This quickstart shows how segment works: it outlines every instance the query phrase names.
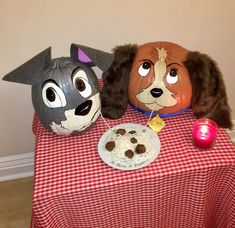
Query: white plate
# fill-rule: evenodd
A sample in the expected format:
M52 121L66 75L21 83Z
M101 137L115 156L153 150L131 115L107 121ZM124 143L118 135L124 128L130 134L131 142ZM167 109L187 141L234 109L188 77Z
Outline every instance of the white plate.
M114 168L124 170L132 170L142 168L148 165L156 159L160 151L160 142L159 138L156 133L149 128L138 124L129 123L127 124L121 124L114 127L106 131L101 137L98 144L98 152L101 158L105 163ZM134 147L139 143L135 144L130 142L130 137L135 137L140 144L144 144L146 148L146 152L142 154L134 154L133 158L127 158L124 154L126 150L131 149L134 151ZM104 147L108 141L115 141L116 145L113 151L109 151ZM119 136L113 131L118 129L124 129L128 132L123 136ZM135 130L137 133L134 135L127 133L131 130ZM127 147L123 146L126 142Z

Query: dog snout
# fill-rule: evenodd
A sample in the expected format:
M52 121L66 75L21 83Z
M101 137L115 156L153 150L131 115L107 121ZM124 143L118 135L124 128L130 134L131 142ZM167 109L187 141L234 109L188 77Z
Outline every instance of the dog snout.
M78 106L75 110L75 115L85 116L86 115L90 112L92 105L92 100L88 100L84 102Z
M155 98L159 97L163 94L163 90L159 88L153 88L150 92L153 97Z

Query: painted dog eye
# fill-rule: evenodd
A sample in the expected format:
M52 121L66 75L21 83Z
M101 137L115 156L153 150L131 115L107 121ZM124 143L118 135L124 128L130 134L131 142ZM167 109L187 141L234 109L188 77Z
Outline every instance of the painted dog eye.
M46 98L47 98L49 102L54 102L56 99L56 94L55 90L51 87L52 88L48 88L46 91Z
M146 61L139 67L138 71L139 75L143 76L143 77L147 76L151 68L151 63L147 61Z
M75 86L78 90L79 91L81 92L85 90L86 88L86 86L83 80L79 78L78 78L76 79L75 80Z
M47 107L52 108L65 107L66 105L66 101L65 96L63 92L56 83L52 81L49 81L45 83L42 90L42 97L44 102Z
M166 79L167 83L171 84L175 84L178 80L178 78L177 69L171 69L169 73L167 74Z
M78 70L74 75L72 81L73 79L73 83L75 87L84 98L85 98L89 97L92 93L92 88L88 81L88 78L85 72L86 71L80 70Z

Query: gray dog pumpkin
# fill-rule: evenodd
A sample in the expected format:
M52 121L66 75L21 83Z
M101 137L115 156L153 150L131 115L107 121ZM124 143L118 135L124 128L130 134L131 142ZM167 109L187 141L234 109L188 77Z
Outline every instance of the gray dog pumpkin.
M84 46L75 44L72 44L70 51L71 57L64 57L53 59L51 59L51 47L45 50L5 76L3 80L15 82L32 85L32 100L35 111L41 123L49 130L59 135L70 135L87 130L90 128L100 115L100 96L97 76L91 67L96 66L100 68L103 71L107 70L113 60L113 55L99 50Z

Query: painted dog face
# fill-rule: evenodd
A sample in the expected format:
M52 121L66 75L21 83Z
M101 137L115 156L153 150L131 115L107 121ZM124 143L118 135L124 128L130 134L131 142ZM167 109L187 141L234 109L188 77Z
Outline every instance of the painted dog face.
M100 96L98 82L96 75L91 67L97 66L102 70L107 69L113 60L113 55L91 48L80 45L72 44L71 47L71 57L64 57L53 59L51 59L51 49L49 48L40 53L4 77L4 80L22 83L32 85L32 100L36 114L42 124L49 130L59 135L64 135L66 136L82 132L90 128L100 115Z
M114 59L108 70L103 73L103 85L101 93L101 110L104 117L115 119L119 118L124 114L129 102L137 110L143 113L150 115L152 111L165 117L174 116L184 111L190 106L194 115L198 118L204 117L212 119L221 127L232 129L232 124L230 110L231 110L228 104L225 86L222 74L215 60L205 54L195 51L190 51L176 44L168 42L153 42L141 45L133 44L129 44L117 46L113 49Z
M100 99L98 83L95 73L91 69L86 67L85 64L75 62L70 58L60 58L52 61L53 62L52 67L45 72L44 76L44 80L41 85L32 86L32 98L34 107L40 120L49 128L54 132L60 135L68 135L83 131L91 126L97 119L100 113Z
M150 111L155 110L153 111L160 114L163 113L174 113L190 106L192 95L192 86L188 72L183 63L187 56L188 51L176 44L164 42L152 42L154 43L149 43L139 46L133 63L130 75L128 92L129 96L129 100L131 104L143 110Z

